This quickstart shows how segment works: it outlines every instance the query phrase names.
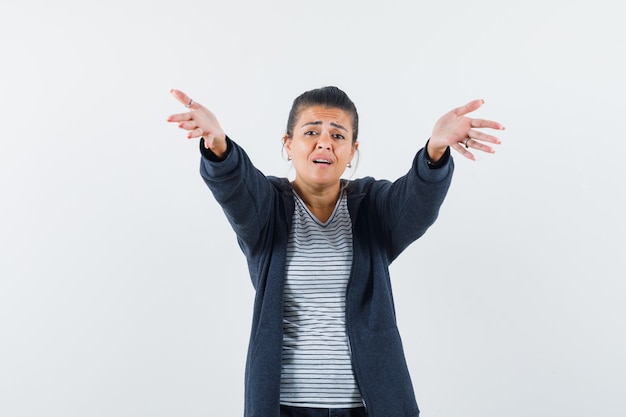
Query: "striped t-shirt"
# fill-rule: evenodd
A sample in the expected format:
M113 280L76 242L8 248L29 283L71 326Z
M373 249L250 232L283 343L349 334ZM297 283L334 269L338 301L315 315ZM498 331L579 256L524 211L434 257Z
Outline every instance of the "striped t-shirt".
M352 264L352 227L347 205L347 199L344 191L327 223L323 223L313 216L299 196L295 195L295 209L287 249L286 274L284 297L284 330L281 373L281 404L293 406L331 408L363 407L361 396L354 377L345 325L345 304L346 290Z

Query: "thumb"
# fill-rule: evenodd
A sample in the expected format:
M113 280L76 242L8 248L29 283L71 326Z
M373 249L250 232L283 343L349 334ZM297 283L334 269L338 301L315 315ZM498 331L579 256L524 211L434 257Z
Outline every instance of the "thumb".
M481 107L484 103L484 99L476 99L462 106L457 108L453 111L456 116L463 116L466 114L474 111Z

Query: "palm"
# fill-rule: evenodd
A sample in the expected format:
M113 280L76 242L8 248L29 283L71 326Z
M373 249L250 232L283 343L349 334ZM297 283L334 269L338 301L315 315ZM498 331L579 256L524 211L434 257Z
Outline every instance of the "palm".
M496 152L490 147L481 142L486 142L495 144L499 144L500 140L496 137L485 133L477 129L487 128L503 130L504 126L498 122L482 119L474 119L466 116L467 114L476 110L485 102L482 100L474 100L445 114L435 123L428 146L429 155L437 157L442 155L449 146L469 159L475 159L473 153L469 151L470 148L489 153Z
M448 146L452 145L455 143L462 142L468 135L468 133L471 128L471 119L464 117L459 117L452 113L448 113L438 120L433 129L432 136L439 137L443 137Z

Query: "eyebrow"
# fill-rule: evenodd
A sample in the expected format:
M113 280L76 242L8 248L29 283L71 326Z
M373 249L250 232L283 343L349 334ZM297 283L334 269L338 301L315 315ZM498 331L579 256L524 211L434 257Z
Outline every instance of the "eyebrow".
M312 122L308 122L301 126L305 127L303 126L316 125L321 125L324 123L321 121L314 121ZM348 130L343 126L339 124L332 122L330 122L330 125L337 128L341 129L347 132Z

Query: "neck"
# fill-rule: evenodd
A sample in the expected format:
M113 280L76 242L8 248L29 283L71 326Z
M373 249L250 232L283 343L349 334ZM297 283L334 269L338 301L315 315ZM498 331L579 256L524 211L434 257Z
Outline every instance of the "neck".
M329 219L333 212L340 194L341 185L340 182L333 186L317 187L308 187L297 182L299 181L294 181L293 186L295 190L311 212L316 217L321 221L325 222Z

